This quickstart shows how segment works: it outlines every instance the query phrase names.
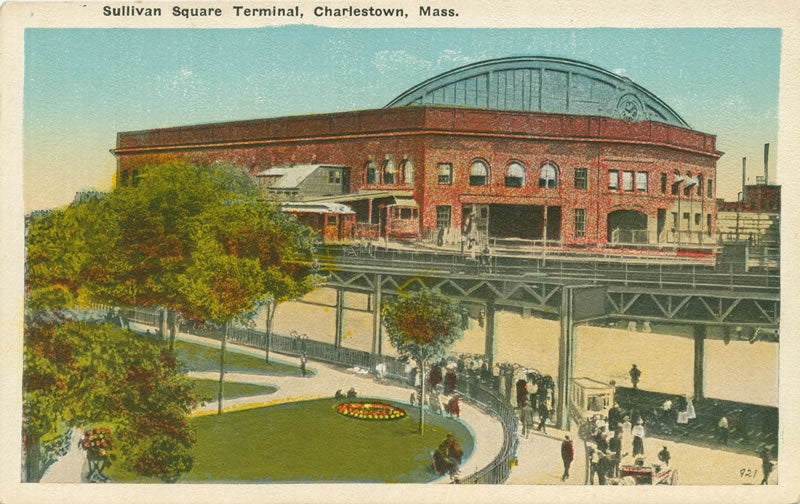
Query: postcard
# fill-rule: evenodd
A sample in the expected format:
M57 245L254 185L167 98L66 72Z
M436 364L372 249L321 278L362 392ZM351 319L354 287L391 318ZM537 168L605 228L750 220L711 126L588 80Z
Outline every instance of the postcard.
M2 6L4 255L3 320L3 502L153 501L417 502L792 502L796 500L795 316L791 313L797 178L791 169L797 146L797 6L746 7L732 3L655 5L495 2L303 2L7 2Z

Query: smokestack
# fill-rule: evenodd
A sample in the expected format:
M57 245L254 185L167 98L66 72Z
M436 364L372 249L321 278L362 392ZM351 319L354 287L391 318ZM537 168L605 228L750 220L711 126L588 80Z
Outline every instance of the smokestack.
M742 160L742 197L741 195L742 201L745 199L746 183L746 157L743 157Z
M768 171L769 149L769 143L765 143L764 148L764 184L767 185L768 183Z

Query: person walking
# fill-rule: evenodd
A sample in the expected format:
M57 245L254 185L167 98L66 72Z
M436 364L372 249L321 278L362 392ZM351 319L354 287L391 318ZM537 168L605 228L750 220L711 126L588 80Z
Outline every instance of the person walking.
M633 427L632 432L633 438L632 453L634 457L640 456L644 456L644 445L643 441L645 434L643 423L641 418L637 421L637 425Z
M763 477L760 483L762 485L767 485L769 477L774 467L769 455L769 451L766 447L762 447L759 454L762 462L762 473Z
M636 364L633 364L631 369L629 372L632 384L634 389L638 389L638 384L642 373L640 369L638 368Z
M307 375L307 371L306 369L307 357L305 352L301 354L300 364L302 377L306 377Z
M569 469L572 462L574 458L574 447L568 435L566 435L565 439L562 443L561 448L561 454L564 467L564 472L562 476L562 481L566 481L569 477Z
M458 381L455 369L450 368L447 372L445 378L445 390L447 395L451 395L455 391Z
M613 464L612 468L614 477L619 477L619 469L622 457L622 431L619 429L614 432L614 435L609 442L609 449L614 453L613 460Z
M537 430L542 432L546 435L546 423L549 415L549 411L545 403L540 403L539 411L538 412L540 421Z

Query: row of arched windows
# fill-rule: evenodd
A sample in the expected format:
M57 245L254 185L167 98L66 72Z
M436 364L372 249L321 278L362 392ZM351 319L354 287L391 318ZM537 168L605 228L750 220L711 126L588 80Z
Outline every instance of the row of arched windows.
M409 159L404 159L398 168L393 160L390 156L380 165L376 162L371 160L366 163L364 170L364 183L368 185L393 185L395 184L414 185L414 167L413 162Z
M505 168L505 174L504 183L506 187L523 187L526 183L526 177L527 169L520 161L512 161ZM471 162L470 169L469 182L471 186L485 186L489 184L489 175L490 169L488 163L480 158ZM538 184L540 188L554 188L558 187L559 172L558 168L553 164L549 162L541 166L539 176L539 182ZM440 183L443 183L441 176L440 177Z

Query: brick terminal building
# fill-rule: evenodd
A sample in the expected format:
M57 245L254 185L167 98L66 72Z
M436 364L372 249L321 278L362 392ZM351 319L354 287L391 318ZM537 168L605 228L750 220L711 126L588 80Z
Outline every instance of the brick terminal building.
M715 243L716 203L716 163L722 153L716 150L714 135L692 130L685 121L654 95L627 79L585 63L557 58L523 57L484 61L447 72L413 87L381 109L240 121L119 133L114 153L118 160L117 184L133 183L142 167L177 159L201 163L223 160L250 167L254 174L279 173L295 166L322 165L341 168L327 180L337 186L314 200L346 203L355 210L358 222L373 224L379 233L393 235L386 222L393 217L411 222L419 235L438 234L447 241L457 241L467 226L480 235L501 240L549 240L567 246L603 246L610 243L667 245Z

